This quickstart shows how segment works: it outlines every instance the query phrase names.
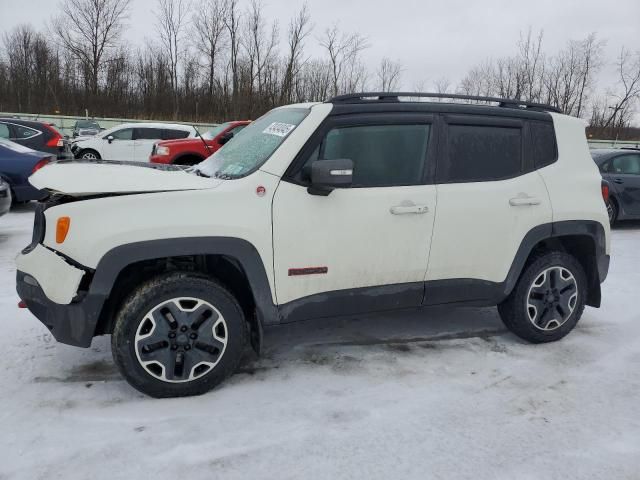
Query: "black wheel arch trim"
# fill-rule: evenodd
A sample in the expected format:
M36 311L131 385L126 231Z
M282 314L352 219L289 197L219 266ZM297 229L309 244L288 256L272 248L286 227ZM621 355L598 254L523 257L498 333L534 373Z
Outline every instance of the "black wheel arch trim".
M262 324L277 323L277 312L271 296L271 289L262 259L256 248L249 242L243 239L232 237L183 237L137 242L116 247L105 254L97 265L90 289L90 294L108 295L113 287L120 272L127 266L140 261L192 255L223 255L235 259L242 268L249 282L255 301L258 318Z

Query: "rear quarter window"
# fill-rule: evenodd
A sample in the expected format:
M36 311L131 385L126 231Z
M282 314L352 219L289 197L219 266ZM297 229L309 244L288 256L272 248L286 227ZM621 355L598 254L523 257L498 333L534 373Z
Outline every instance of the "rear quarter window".
M28 127L20 125L15 124L13 125L14 135L15 139L26 140L34 137L41 134L41 132L35 129Z
M557 146L554 127L552 123L544 122L530 121L531 145L531 150L533 157L534 165L536 169L542 168L551 164L557 160L558 156Z

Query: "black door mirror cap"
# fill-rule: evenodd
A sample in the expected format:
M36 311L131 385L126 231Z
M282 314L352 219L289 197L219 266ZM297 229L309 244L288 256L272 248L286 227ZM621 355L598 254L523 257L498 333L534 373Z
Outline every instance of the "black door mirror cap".
M346 188L351 187L353 179L353 161L350 159L334 159L332 160L317 160L312 162L310 175L311 177L311 184L307 190L309 194L327 196L334 188Z

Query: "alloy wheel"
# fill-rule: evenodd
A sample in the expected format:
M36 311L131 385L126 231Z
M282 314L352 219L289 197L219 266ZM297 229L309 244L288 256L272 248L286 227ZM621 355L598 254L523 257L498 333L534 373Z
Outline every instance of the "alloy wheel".
M577 303L578 294L577 283L572 273L566 268L559 266L554 266L546 269L537 276L529 289L526 306L528 318L535 327L544 331L552 331L562 326L568 319L574 310Z
M82 154L81 158L84 159L93 160L97 159L97 155L91 152L86 152Z
M221 313L211 304L200 299L188 297L180 297L163 302L150 310L144 317L137 328L134 345L137 359L146 372L160 380L173 383L188 382L203 376L216 366L224 354L228 338L227 325Z

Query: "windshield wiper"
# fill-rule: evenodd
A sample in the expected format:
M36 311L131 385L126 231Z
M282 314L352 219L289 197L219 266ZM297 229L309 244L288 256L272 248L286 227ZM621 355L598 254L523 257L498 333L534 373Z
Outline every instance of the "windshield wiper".
M217 171L214 175L215 178L220 179L227 180L231 180L235 178L234 176L227 174L222 174L218 172Z
M186 170L189 173L193 173L200 177L211 178L210 175L208 175L201 171L197 166L194 166Z

